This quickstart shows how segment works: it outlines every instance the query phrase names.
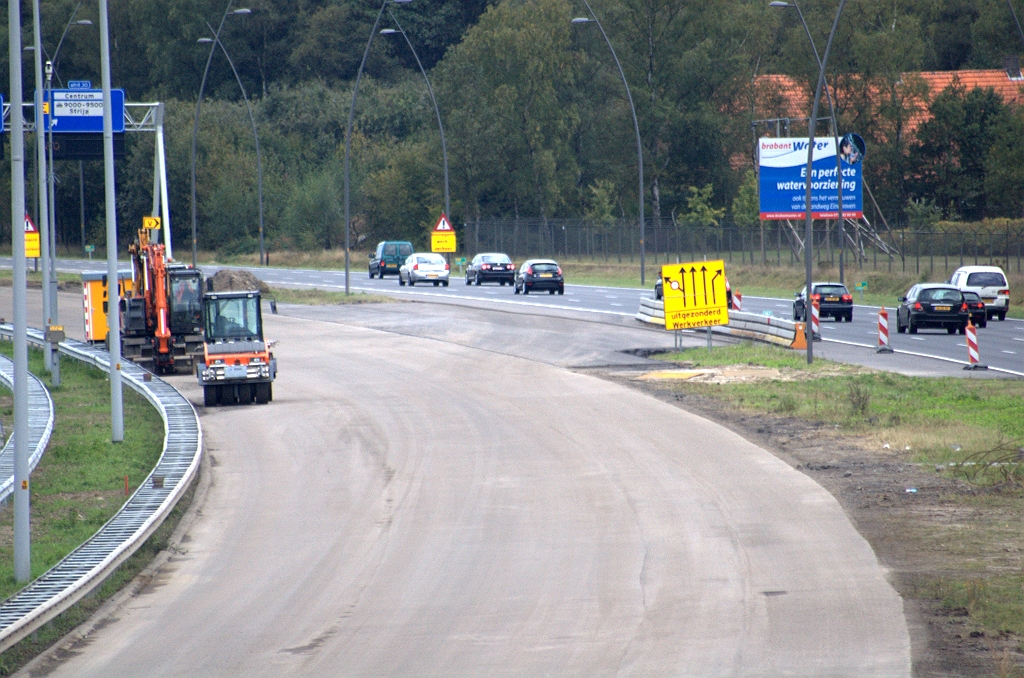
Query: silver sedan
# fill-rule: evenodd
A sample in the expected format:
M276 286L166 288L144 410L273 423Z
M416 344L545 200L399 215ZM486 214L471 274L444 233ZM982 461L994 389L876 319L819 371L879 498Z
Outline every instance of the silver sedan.
M442 285L446 287L449 286L450 268L442 255L434 253L414 253L407 258L399 270L399 285L403 286L407 284L413 286L418 282L433 283L434 286Z

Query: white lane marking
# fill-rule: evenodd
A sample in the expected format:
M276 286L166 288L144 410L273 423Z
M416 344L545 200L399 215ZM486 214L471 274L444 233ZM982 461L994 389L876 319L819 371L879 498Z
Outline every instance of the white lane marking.
M570 299L567 301L574 303L582 303L582 301L578 299Z
M958 343L957 346L961 347L965 347L968 345L965 343Z
M865 334L871 335L869 336L874 336L878 333L874 332L868 332ZM838 210L838 208L836 209ZM837 212L838 215L838 211Z
M778 304L778 303L774 305L777 307L787 308L791 306L790 304Z
M1015 341L1024 342L1024 338L1020 338L1014 337L1013 340Z
M1000 351L1005 354L1016 355L1016 352L1012 351L1004 350Z
M908 338L919 341L926 341L926 339L924 338L911 336L911 337Z
M610 303L610 306L621 307L623 306L623 304L615 303Z

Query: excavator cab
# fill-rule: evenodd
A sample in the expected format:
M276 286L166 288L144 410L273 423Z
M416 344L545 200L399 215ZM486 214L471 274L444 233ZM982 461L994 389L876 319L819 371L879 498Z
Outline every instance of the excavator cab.
M199 334L203 329L202 296L202 273L195 269L183 267L170 267L168 272L170 287L169 304L171 333L176 335Z

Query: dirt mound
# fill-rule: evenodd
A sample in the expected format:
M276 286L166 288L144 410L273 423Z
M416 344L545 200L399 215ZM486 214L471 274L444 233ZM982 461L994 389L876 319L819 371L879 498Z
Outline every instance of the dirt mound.
M236 291L248 291L259 290L262 294L267 295L271 294L270 288L248 271L240 270L228 270L224 269L219 271L211 278L213 291L217 292Z

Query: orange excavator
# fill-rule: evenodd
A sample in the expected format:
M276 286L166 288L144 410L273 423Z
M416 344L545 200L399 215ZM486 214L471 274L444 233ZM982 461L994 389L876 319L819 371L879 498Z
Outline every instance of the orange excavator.
M202 288L202 273L190 266L167 263L164 245L150 243L148 228L138 230L138 240L128 247L132 261L133 291L121 301L122 354L127 358L158 373L192 372L196 356L203 353Z

